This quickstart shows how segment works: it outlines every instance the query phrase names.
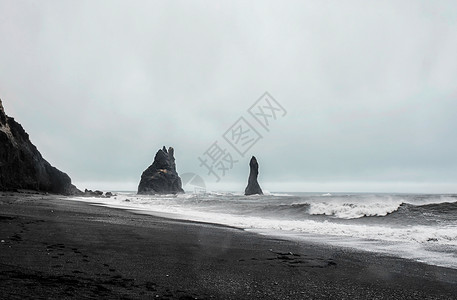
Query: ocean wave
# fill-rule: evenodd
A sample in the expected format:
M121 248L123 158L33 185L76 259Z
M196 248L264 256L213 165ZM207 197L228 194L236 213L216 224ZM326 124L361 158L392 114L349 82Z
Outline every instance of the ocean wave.
M385 216L399 209L402 203L400 200L399 202L381 203L377 202L369 203L349 203L327 202L323 202L313 203L309 204L308 214L312 215L320 215L333 216L337 218L346 219L352 219L364 217L379 216Z
M402 197L402 200L403 198L405 203L411 204L417 206L427 205L431 204L452 203L457 202L457 196L451 195L414 195L416 196Z
M416 204L406 203L403 205L418 209L419 210L425 210L438 212L443 213L448 213L457 211L457 201L453 201L455 202L438 202L426 204L418 205Z
M354 219L366 217L382 217L396 213L405 213L413 211L424 214L430 213L439 214L455 214L457 211L457 198L446 196L439 196L441 197L421 199L414 201L400 197L382 199L376 198L375 199L369 198L360 200L356 202L338 201L339 199L335 199L336 201L317 202L305 203L309 206L308 213L311 215L320 215L331 216L342 219Z
M450 245L457 246L457 226L427 226L419 225L394 227L370 224L343 224L330 221L300 220L283 220L256 216L236 215L220 212L203 211L192 207L186 207L179 205L164 205L166 198L156 197L152 205L143 201L146 197L117 197L118 203L112 202L113 199L76 197L74 200L96 203L127 209L146 210L153 212L174 213L181 217L186 216L188 220L202 221L223 224L248 229L267 229L285 231L291 231L315 234L342 236L389 241L408 241L420 243ZM354 205L354 203L336 205L334 202L326 205L322 203L296 203L291 206L302 211L314 209L319 213L336 214L340 217L355 217L365 215L385 215L392 211L398 210L402 203L387 203L383 205L372 203ZM125 203L125 199L131 199L131 202ZM457 203L451 203L454 207ZM121 203L127 205L121 207ZM284 205L281 209L287 209Z
M302 220L308 218L305 216L321 216L340 219L356 219L378 217L391 217L398 220L404 218L422 218L426 216L438 216L437 221L444 215L443 220L457 219L457 197L438 197L411 198L399 196L392 196L384 197L369 195L354 197L335 196L321 197L310 196L305 198L270 195L250 197L228 193L212 192L204 195L196 194L164 195L122 195L109 199L103 199L107 202L127 204L126 202L133 206L138 205L155 209L159 206L165 209L184 207L208 211L226 211L234 214L270 217L278 217L293 220ZM90 201L90 197L85 199ZM96 202L102 200L98 198Z

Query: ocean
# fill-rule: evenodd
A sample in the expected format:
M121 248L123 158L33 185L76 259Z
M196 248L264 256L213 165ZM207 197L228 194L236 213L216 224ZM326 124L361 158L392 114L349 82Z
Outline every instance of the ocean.
M268 193L264 195L245 196L237 193L220 193L216 192L170 195L138 195L134 192L116 192L117 196L109 198L76 197L70 199L106 206L135 211L142 213L187 220L215 223L244 229L266 235L299 241L303 241L378 253L411 259L429 264L457 269L457 195L388 194L344 193L339 194L299 193Z

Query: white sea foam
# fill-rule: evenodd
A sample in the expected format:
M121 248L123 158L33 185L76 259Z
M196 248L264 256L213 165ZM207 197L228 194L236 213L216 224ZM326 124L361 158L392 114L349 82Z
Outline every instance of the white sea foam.
M389 201L387 202L350 203L332 202L326 202L310 203L309 214L314 215L321 215L334 216L338 218L347 219L351 219L363 217L368 216L384 216L395 211L399 208L402 203L401 201Z
M282 193L277 193L271 192L267 190L263 190L263 194L266 195L270 196L283 197L288 197L293 196L292 194Z

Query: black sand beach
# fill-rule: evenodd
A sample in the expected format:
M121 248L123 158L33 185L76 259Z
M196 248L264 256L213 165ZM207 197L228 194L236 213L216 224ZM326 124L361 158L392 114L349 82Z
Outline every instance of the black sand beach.
M237 229L215 225L173 220L114 209L89 205L81 202L62 200L60 196L3 193L0 198L0 299L80 299L89 298L124 299L150 298L159 299L455 299L457 294L457 270L437 267L402 259L367 253L354 252L343 249L269 238Z

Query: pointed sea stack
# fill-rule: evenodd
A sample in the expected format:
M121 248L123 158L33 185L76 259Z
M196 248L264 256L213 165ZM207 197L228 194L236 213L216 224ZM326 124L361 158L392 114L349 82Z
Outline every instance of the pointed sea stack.
M182 182L176 170L176 167L174 155L174 149L170 146L167 152L165 146L156 153L153 164L146 169L142 174L138 189L138 194L171 194L184 193L182 186Z
M250 167L250 172L248 182L248 184L245 190L245 195L249 195L258 194L262 195L263 193L257 180L258 174L258 164L256 159L253 155L249 163Z
M70 177L49 164L42 156L35 146L31 142L28 135L20 124L16 122L13 118L6 115L0 99L0 190L8 190L13 191L22 189L68 195L81 194L82 192L72 185Z

